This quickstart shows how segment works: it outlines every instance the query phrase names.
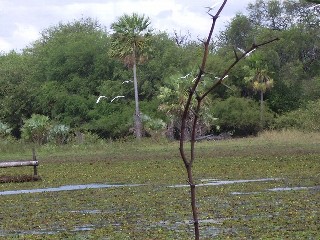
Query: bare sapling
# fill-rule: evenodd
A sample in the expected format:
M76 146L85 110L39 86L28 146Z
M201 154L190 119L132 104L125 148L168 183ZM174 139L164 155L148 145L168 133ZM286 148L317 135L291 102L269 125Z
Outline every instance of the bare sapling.
M209 46L217 19L228 1L224 0L217 11L215 15L211 15L212 8L207 12L212 19L211 27L207 38L203 42L203 46L204 48L202 61L195 79L192 85L188 90L188 97L181 117L180 140L180 147L179 145L180 154L187 172L188 180L187 180L190 187L190 195L194 228L194 235L196 240L200 240L199 224L198 213L196 201L196 184L194 180L192 168L195 158L195 154L196 132L198 121L200 117L200 112L203 99L218 86L223 83L223 81L235 65L256 49L262 46L278 40L278 38L274 38L260 43L252 43L251 47L250 47L239 54L234 47L235 59L224 71L220 78L214 81L211 86L201 93L198 89L199 84L206 73L206 64L209 52ZM191 136L187 139L186 134L187 122L192 118ZM187 147L185 147L187 140L190 141Z

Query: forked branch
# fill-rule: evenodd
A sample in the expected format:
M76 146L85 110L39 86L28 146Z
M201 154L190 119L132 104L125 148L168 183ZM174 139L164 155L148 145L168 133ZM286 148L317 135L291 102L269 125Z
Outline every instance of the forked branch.
M198 214L196 204L196 185L193 179L192 167L195 157L195 144L197 124L200 117L201 103L204 98L219 85L223 84L223 80L227 77L229 73L232 69L239 61L243 59L255 50L260 47L278 40L278 38L276 38L257 44L254 42L250 48L245 51L243 50L239 50L243 53L239 54L237 53L235 47L233 50L235 55L235 59L233 63L226 69L221 77L206 91L201 95L197 92L197 88L202 78L205 73L206 64L209 52L209 46L215 26L217 20L219 16L227 1L228 0L224 0L222 4L219 9L215 15L211 15L208 10L208 14L212 17L212 24L207 39L203 41L204 47L202 62L199 68L199 71L196 77L193 81L193 85L188 92L188 96L183 113L181 118L180 141L180 154L187 171L188 178L187 183L188 181L190 187L191 203L193 218L194 229L195 239L197 240L200 238L199 227ZM193 118L192 122L192 126L190 144L190 155L188 159L184 146L186 139L186 128L187 120L191 117ZM197 102L193 110L192 105L192 101L194 98Z

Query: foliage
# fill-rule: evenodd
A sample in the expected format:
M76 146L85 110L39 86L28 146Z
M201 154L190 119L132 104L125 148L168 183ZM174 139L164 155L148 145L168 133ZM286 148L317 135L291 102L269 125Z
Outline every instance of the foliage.
M188 90L191 86L194 79L194 71L191 71L184 76L180 74L175 74L165 79L165 85L161 87L160 86L158 98L161 103L159 106L159 111L164 112L167 117L167 124L168 128L167 135L170 139L175 139L179 138L180 132L181 121L180 120L182 113L188 97ZM212 123L212 119L211 114L207 111L210 104L210 100L208 99L202 103L203 109L201 112L201 118L198 126L197 133L198 136L201 136L207 133L210 128L210 124ZM199 91L204 91L210 80L207 78L203 78L202 84L203 85L199 87ZM192 126L191 115L187 125L186 135L190 138L191 130ZM192 103L193 105L197 104L195 98Z
M232 18L230 22L227 26L225 30L220 33L219 37L219 41L217 42L218 46L228 45L233 46L237 48L245 49L251 44L252 44L254 37L254 26L250 21L248 17L242 14L237 14L236 16Z
M90 111L89 115L92 120L84 126L86 129L96 134L100 137L105 138L118 138L125 137L129 135L132 135L132 131L129 130L133 128L134 113L133 110L134 109L132 104L112 103L105 102L101 102L101 104L97 104L96 108Z
M55 140L53 141L57 144L63 144L67 142L70 132L70 127L62 124L54 124L56 125L52 125L50 128L48 135L49 140Z
M211 110L214 117L217 118L216 125L219 126L221 132L230 132L237 136L245 136L250 135L257 134L261 128L260 116L260 112L259 105L254 101L249 99L241 98L231 97L226 100L217 102L213 105ZM266 125L269 126L273 119L272 113L266 109L265 115Z
M20 129L22 125L22 117L30 117L30 113L32 113L32 105L34 98L34 90L36 89L37 85L30 76L33 70L30 60L29 56L21 55L13 51L3 56L0 56L0 86L1 84L0 93L0 119L9 124L12 128L12 134L16 137L20 137Z
M139 99L139 95L137 73L137 62L144 62L146 58L147 60L150 43L149 42L152 29L148 28L151 23L149 17L145 17L144 15L140 16L136 13L134 13L131 15L125 14L122 16L115 22L111 24L111 28L114 32L111 44L111 55L119 58L129 67L133 69L133 78L135 98L135 116L134 120L135 126L135 132L137 139L140 139L142 135L142 123L140 114Z
M82 18L69 22L61 22L42 31L39 39L20 53L14 51L4 54L0 52L0 120L12 128L11 135L19 139L24 119L29 119L33 113L47 116L55 122L69 126L72 131L83 131L91 129L100 136L107 138L120 138L131 134L132 122L132 109L126 108L123 113L121 104L112 107L108 104L103 105L109 117L104 116L105 112L96 108L95 102L99 95L107 96L106 102L118 95L126 96L120 102L127 104L134 108L133 102L135 94L130 62L132 58L130 54L118 61L115 50L120 54L122 50L113 47L122 38L116 38L115 30L111 35L98 21L88 18ZM320 49L319 6L302 1L270 1L260 0L249 4L247 13L237 14L217 37L217 41L210 42L206 73L203 80L206 84L215 82L225 71L225 64L231 63L235 57L233 49L240 55L238 48L246 50L254 43L272 37L279 36L280 40L266 48L260 48L232 70L221 86L208 96L210 101L214 101L218 98L225 100L230 97L247 97L259 102L259 97L244 79L249 76L249 72L258 69L252 62L254 58L259 57L260 70L266 69L273 82L272 91L267 91L263 96L269 108L280 116L296 109L310 101L319 100ZM192 72L192 76L187 80L192 81L198 68L194 63L201 62L203 42L195 40L190 36L190 40L179 39L177 32L173 37L165 32L150 31L149 17L136 15L135 20L148 28L136 39L142 48L137 50L137 76L139 76L138 89L141 112L153 119L160 119L170 124L170 115L165 116L171 103L177 106L177 101L167 99L160 103L158 97L163 94L164 89L174 89L169 82L171 77L179 78ZM211 116L204 111L201 115L206 127L212 125ZM109 124L101 123L96 129L98 120L112 121ZM158 105L166 106L166 111L158 111ZM124 117L118 121L110 120ZM244 66L249 66L250 71Z
M320 100L316 100L318 101L310 102L304 106L294 111L289 112L281 116L277 119L276 118L275 127L277 129L297 129L305 131L312 132L316 131L316 132L320 131Z
M112 40L111 56L117 56L125 62L129 66L133 66L133 59L131 58L133 51L137 55L137 59L141 61L138 62L143 62L144 58L148 55L144 55L148 50L148 41L150 41L151 32L152 30L148 27L151 23L149 17L143 16L145 15L139 16L136 12L131 15L125 14L122 16L115 22L111 24L111 28L114 32Z
M10 135L12 128L10 128L7 124L3 123L0 121L0 138L3 138L9 135Z
M43 144L47 142L50 126L49 117L42 115L37 114L33 114L29 119L24 120L24 123L21 129L22 133L22 138L28 141L39 144Z

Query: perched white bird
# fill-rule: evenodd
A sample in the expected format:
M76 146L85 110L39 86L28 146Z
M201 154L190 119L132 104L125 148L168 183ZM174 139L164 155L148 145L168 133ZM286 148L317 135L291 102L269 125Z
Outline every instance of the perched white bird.
M208 13L214 9L214 8L220 4L221 4L221 1L218 2L214 4L210 7L206 7L204 8L208 8L207 14Z
M110 102L112 102L117 99L120 98L126 97L124 96L117 96L113 98Z
M105 96L99 96L96 102L97 103L99 103L102 98L108 98Z
M125 80L127 81L123 81L122 84L127 83L134 82L131 80Z

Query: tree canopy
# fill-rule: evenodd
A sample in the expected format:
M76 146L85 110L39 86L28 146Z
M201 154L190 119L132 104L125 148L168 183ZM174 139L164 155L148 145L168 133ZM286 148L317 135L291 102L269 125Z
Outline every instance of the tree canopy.
M13 52L0 54L0 123L6 136L10 134L20 139L24 123L35 114L46 116L55 125L60 124L70 127L70 132L90 132L104 138L118 138L133 135L135 126L134 116L137 96L140 103L138 112L147 127L157 122L166 124L155 124L164 132L168 131L166 126L172 126L172 117L168 116L169 106L173 112L179 104L178 96L183 96L188 89L188 81L192 83L202 55L201 49L203 42L188 37L182 42L177 40L177 35L172 35L149 28L152 23L148 17L133 14L122 16L110 26L103 26L98 21L88 18L83 18L66 23L60 23L43 31L39 39L21 53ZM306 107L309 112L320 98L320 50L319 6L312 3L297 1L258 0L248 5L248 12L236 15L210 44L210 51L207 61L207 70L202 86L205 91L207 81L211 83L223 74L225 66L238 54L260 40L278 36L280 40L266 48L259 49L259 54L254 52L232 70L221 86L208 95L208 116L219 121L203 121L209 124L201 134L236 129L241 135L252 134L242 123L237 127L228 122L220 106L236 106L235 101L240 98L245 99L240 105L249 111L251 105L256 109L255 103L260 102L260 94L247 83L247 78L268 71L268 75L273 81L273 88L262 93L268 121L264 128L284 126L283 121L278 121L282 116L291 117L298 111ZM136 90L134 85L135 78L132 73L134 55L136 60ZM97 105L96 100L102 95L107 97ZM165 91L176 92L163 98ZM114 96L125 96L112 102ZM255 67L253 62L258 58L260 62ZM234 108L234 116L241 117ZM304 127L304 129L320 129L316 127ZM178 95L179 86L185 86ZM111 33L105 30L109 27L113 29ZM250 121L260 121L253 116Z

